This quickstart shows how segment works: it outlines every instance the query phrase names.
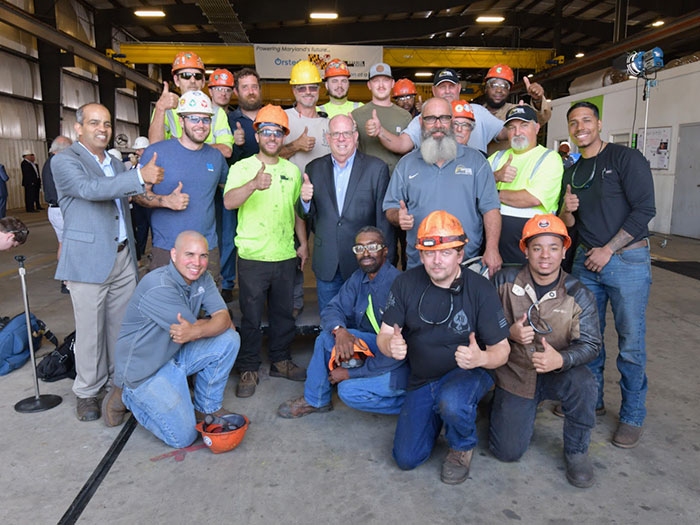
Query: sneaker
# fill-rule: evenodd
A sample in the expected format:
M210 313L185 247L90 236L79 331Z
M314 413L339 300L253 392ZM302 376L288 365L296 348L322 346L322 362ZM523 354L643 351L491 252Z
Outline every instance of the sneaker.
M616 430L612 439L612 444L618 447L627 449L636 447L643 432L643 428L620 422Z
M465 451L458 451L450 449L442 465L441 476L441 481L447 484L456 485L464 482L468 477L473 450Z
M308 414L316 412L327 412L333 409L332 404L328 404L320 407L315 407L307 403L303 395L301 397L289 400L281 404L278 409L278 414L280 417L289 419L302 417Z
M555 405L554 409L552 410L553 414L559 417L563 418L564 416L563 410L561 404L557 404L559 405ZM606 412L605 405L595 409L596 416L602 416L606 414Z
M127 411L127 409L122 400L122 389L113 385L102 401L101 409L106 426L111 427L117 426L121 424Z
M270 376L277 377L283 377L295 381L305 381L306 377L306 369L299 367L290 359L279 361L271 364L270 369Z
M222 289L221 294L221 296L226 303L231 303L234 299L233 294L233 290L229 289Z
M87 398L77 398L77 418L81 421L93 421L100 418L100 405L97 397L91 397Z
M566 470L566 477L570 484L579 488L588 488L592 486L594 482L594 473L592 464L587 453L579 453L575 454L565 454Z
M258 375L258 371L243 371L240 376L240 380L237 386L236 391L236 396L241 398L245 398L250 397L255 393L256 387L259 381Z

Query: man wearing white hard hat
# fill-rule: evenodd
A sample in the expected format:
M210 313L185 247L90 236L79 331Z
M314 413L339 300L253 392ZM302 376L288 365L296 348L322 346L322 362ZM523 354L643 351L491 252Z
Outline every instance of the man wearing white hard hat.
M39 174L39 170L34 153L29 149L25 149L22 154L21 170L22 174L22 185L24 188L26 212L35 212L43 209L40 205L40 190L41 182Z
M140 261L145 252L147 244L150 227L150 211L135 202L131 202L131 216L135 239L137 260ZM145 150L150 144L148 138L144 136L138 136L135 140L132 146L134 152L129 154L129 160L124 162L125 166L130 169L138 165L139 161Z
M225 158L205 142L211 127L214 108L209 97L201 91L189 91L180 97L177 110L179 124L183 132L179 138L174 138L153 144L145 150L141 159L142 166L156 156L156 164L164 169L164 180L142 195L136 197L134 201L142 206L153 208L151 215L152 245L150 270L169 264L171 250L179 233L188 230L197 231L206 238L209 249L209 268L218 284L220 273L215 216L213 202L217 185L225 183L228 170Z

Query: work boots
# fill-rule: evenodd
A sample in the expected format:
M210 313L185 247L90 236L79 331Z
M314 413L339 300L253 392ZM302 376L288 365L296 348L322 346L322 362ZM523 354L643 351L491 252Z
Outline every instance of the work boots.
M273 362L270 367L270 376L277 377L283 377L295 381L305 381L306 377L306 370L298 366L291 359Z
M316 412L327 412L333 409L332 404L328 404L320 407L315 407L311 405L305 400L304 396L289 400L281 404L278 409L278 414L280 417L289 419L302 417L308 414Z
M447 484L455 485L464 482L468 477L473 450L465 451L459 451L450 449L442 465L441 476L441 481Z
M77 418L81 421L92 421L100 418L100 405L97 397L90 397L88 398L77 398L77 406L76 410L77 414Z
M122 400L122 389L112 384L110 389L103 399L101 405L103 418L106 426L111 427L117 426L121 424L127 411L127 409Z
M236 396L241 398L245 398L250 397L255 393L256 387L259 381L258 375L258 371L243 371L240 375L240 379L236 389Z
M587 453L565 454L566 470L566 477L570 484L579 488L588 488L592 486L594 482L594 475L592 463Z

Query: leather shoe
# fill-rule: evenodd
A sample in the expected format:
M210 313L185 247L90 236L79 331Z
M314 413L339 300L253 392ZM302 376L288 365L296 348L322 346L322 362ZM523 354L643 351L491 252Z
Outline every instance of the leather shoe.
M271 364L270 369L270 376L277 377L283 377L295 381L305 381L306 377L306 370L296 364L290 359L279 361Z
M102 401L101 407L104 421L107 427L113 427L121 424L127 411L127 409L122 400L122 389L113 385Z
M643 427L639 427L620 422L616 430L612 439L612 444L618 447L627 449L636 447L639 443L639 440L643 432Z
M320 407L315 407L311 405L305 400L304 396L289 400L281 404L278 409L278 414L280 417L289 419L302 417L315 412L327 412L333 409L332 404L328 404Z
M459 451L450 449L443 462L440 476L443 483L454 485L464 482L468 477L473 450L465 451Z
M563 410L561 404L559 404L554 407L552 411L555 416L563 418L564 416ZM595 409L596 416L602 416L606 414L606 412L605 405Z
M594 482L594 476L593 467L587 453L579 453L575 454L565 454L566 470L566 477L570 484L579 488L588 488L592 486Z
M97 397L91 397L87 398L77 398L77 418L81 421L93 421L100 418L100 406Z
M240 398L244 398L251 397L255 393L256 387L259 381L257 371L243 371L240 375L240 379L238 384L236 388L236 396Z

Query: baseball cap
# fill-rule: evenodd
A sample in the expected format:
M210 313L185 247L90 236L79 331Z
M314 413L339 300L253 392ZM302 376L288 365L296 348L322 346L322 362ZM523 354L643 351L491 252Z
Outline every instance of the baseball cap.
M433 83L434 87L445 81L450 82L454 84L459 84L459 77L457 73L454 69L448 68L439 70L434 76Z
M507 124L509 121L514 120L532 121L537 122L538 120L536 111L532 107L528 105L518 105L513 107L507 112L506 117L504 124Z
M369 80L377 76L383 76L392 77L391 69L389 65L385 63L378 63L371 66L369 74Z

